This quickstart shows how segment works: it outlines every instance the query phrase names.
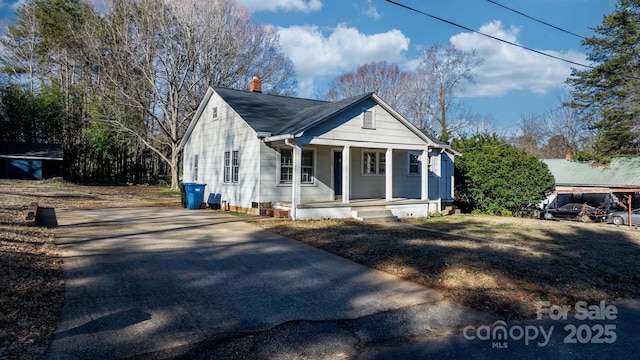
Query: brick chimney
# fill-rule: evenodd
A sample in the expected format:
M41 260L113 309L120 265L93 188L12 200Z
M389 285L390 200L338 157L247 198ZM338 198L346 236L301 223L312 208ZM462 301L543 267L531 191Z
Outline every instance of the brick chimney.
M565 160L567 161L571 161L572 159L572 149L569 147L567 147L565 151Z
M256 76L254 76L251 81L249 91L252 92L257 92L261 93L262 91L261 87L262 83L260 79Z

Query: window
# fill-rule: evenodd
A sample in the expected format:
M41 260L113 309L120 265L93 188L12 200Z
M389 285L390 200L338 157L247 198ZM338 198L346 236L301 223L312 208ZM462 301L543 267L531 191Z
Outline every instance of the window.
M409 153L409 175L420 175L421 159L421 153Z
M198 181L198 155L196 154L194 155L193 156L193 181L196 182Z
M308 151L302 150L301 169L301 175L302 177L301 182L304 184L312 184L314 181L314 155L313 151Z
M386 153L378 151L365 150L362 154L362 165L363 163L362 172L363 175L380 175L385 174L386 162Z
M232 182L237 183L239 180L239 155L238 157L239 152L237 151L233 151L232 154Z
M293 180L293 153L292 149L282 148L280 151L280 184L291 184ZM301 155L301 184L313 184L315 180L314 173L314 150L302 150Z
M223 174L224 180L222 180L226 183L231 182L231 167L230 152L225 152L224 155L224 172L223 170L224 176Z
M292 183L293 175L293 158L291 149L280 149L281 156L280 177L280 184L288 184Z
M218 118L218 111L217 107L212 107L214 108L211 108L212 119L215 120Z
M378 155L374 152L364 152L363 155L363 174L376 174L376 155Z
M385 174L386 162L386 153L381 152L379 153L378 154L378 174Z
M362 114L362 128L369 129L375 129L374 118L373 114L374 115L372 110L364 110Z
M237 183L239 180L239 151L234 151L230 152L228 151L224 153L224 166L223 175L225 183Z

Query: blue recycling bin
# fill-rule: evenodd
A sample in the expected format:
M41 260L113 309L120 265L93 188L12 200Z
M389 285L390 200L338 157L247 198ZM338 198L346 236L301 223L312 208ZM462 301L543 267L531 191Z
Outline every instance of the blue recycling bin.
M206 184L189 183L184 183L186 195L187 205L187 209L200 209L201 204L204 202L204 193Z

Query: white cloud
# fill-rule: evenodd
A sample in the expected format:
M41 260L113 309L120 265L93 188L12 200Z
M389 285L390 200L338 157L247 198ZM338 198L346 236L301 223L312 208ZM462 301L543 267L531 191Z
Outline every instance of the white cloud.
M462 33L451 37L450 42L460 50L468 51L475 50L484 59L484 63L478 70L476 78L477 84L467 86L462 96L469 97L491 96L497 97L506 95L511 90L523 90L542 95L553 89L557 89L571 73L571 64L554 59L473 33ZM479 31L498 38L517 43L520 30L516 26L505 29L501 21L494 21L482 26ZM545 53L580 63L585 62L586 55L572 51L564 52L535 49Z
M239 3L247 7L251 12L260 11L270 11L274 12L279 10L290 11L297 11L308 12L317 11L321 9L323 5L320 0L238 0Z
M367 0L367 3L365 7L360 8L360 7L356 5L356 7L360 10L362 14L368 17L377 21L381 18L381 14L378 11L372 0Z
M403 59L403 52L408 50L410 40L399 30L391 30L383 33L371 34L364 34L355 28L339 25L327 36L316 26L295 26L278 29L281 44L285 53L293 62L296 68L301 96L310 96L314 91L314 81L327 76L334 76L340 73L351 70L359 65L376 61L384 61L397 62Z

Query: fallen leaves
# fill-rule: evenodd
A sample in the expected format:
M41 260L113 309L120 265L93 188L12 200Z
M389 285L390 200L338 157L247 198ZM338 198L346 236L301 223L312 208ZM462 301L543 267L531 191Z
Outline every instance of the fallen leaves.
M61 314L64 297L64 288L62 263L52 243L53 234L50 229L12 225L11 221L19 224L24 210L5 206L0 209L1 218L0 237L0 357L19 358L44 358L51 337L55 330Z

